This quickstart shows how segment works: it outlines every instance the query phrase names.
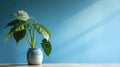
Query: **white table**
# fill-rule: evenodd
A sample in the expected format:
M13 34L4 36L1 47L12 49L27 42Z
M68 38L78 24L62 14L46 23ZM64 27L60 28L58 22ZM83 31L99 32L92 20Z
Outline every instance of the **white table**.
M34 65L20 64L0 64L0 67L120 67L120 64L46 64L38 65Z

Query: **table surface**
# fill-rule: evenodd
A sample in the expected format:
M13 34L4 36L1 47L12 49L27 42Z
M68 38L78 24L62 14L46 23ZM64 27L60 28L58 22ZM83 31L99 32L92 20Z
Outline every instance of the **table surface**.
M38 65L34 65L20 64L0 64L0 67L120 67L120 64L44 64Z

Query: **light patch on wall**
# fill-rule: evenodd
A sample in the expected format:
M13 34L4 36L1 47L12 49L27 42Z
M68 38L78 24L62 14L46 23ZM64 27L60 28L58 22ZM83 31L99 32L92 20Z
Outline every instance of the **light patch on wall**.
M118 1L120 0L110 1L112 0L108 1L110 0L101 0L92 5L87 8L81 12L77 14L76 14L72 17L68 19L63 22L63 26L62 24L60 29L59 27L60 30L58 30L63 32L58 33L58 35L61 35L57 38L60 39L64 40L64 41L72 38L77 35L78 35L83 32L94 26L99 24L103 22L102 21L106 19L110 16L112 15L119 10L120 10L120 9L119 5L120 6ZM64 32L62 31L64 30Z
M96 36L98 36L102 34L103 34L104 30L104 25L110 22L106 22L115 15L117 14L120 9L120 7L118 6L120 6L119 2L120 2L119 0L100 0L98 1L92 5L88 7L79 13L76 14L63 22L63 23L59 29L60 33L56 33L58 34L58 37L57 38L61 40L58 43L58 45L57 50L59 51L55 51L57 52L54 54L58 56L55 58L59 59L57 60L60 61L64 60L62 61L65 62L65 60L70 62L72 62L68 60L71 60L75 62L79 61L80 57L82 58L85 54L85 53L89 52L85 55L87 56L89 57L86 59L90 59L90 55L87 55L89 54L92 48L94 48L95 45L97 45L94 41ZM58 58L62 55L63 59L60 59ZM94 60L91 60L87 62L91 62ZM82 61L86 60L85 58L81 60L84 60ZM62 47L62 51L61 49ZM97 54L96 56L98 56ZM73 53L75 54L72 54Z

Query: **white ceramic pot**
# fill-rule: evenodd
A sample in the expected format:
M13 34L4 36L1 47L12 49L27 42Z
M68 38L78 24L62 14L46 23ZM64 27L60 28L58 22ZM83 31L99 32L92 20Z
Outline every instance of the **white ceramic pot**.
M29 65L37 65L35 64L39 65L37 64L42 64L43 58L43 54L40 48L29 48L28 52L27 53L27 60Z

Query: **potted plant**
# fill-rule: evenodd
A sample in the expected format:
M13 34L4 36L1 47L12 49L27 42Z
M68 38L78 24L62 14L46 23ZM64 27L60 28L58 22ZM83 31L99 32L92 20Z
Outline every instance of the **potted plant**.
M16 19L7 24L8 25L4 28L9 27L10 27L10 30L6 36L5 39L6 40L10 39L12 37L16 40L17 44L21 39L25 38L28 42L31 48L30 47L27 53L27 56L28 64L42 64L43 56L42 51L38 48L35 46L37 45L35 41L36 41L36 33L39 33L42 37L43 35L43 39L40 44L42 45L43 50L47 56L49 56L51 52L52 48L51 44L49 40L49 39L51 36L50 30L48 28L41 24L37 22L37 21L34 17L30 17L27 12L26 12L22 10L21 10L17 12L12 14L12 16L16 17Z

